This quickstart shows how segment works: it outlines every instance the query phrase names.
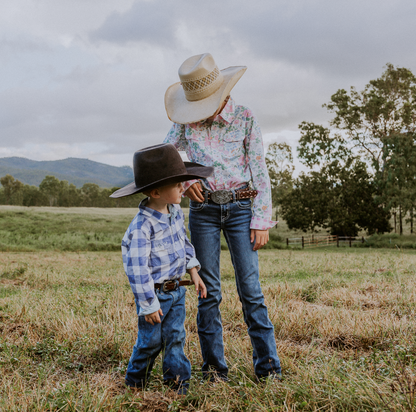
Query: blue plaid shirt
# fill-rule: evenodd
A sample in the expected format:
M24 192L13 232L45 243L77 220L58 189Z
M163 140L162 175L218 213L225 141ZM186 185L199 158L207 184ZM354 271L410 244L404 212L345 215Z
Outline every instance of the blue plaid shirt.
M146 315L159 310L160 306L154 288L154 284L169 280L179 279L185 274L186 270L195 267L199 267L199 263L195 256L194 248L187 238L184 223L184 215L179 205L168 205L170 214L164 214L146 207L147 199L143 199L139 206L139 211L130 224L122 240L122 253L124 269L129 280L131 288L140 307L140 315Z

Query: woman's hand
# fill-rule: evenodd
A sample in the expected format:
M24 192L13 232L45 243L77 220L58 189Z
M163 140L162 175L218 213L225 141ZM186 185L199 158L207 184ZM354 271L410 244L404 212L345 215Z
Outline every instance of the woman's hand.
M190 275L193 282L195 284L195 288L198 296L200 292L200 297L202 298L206 298L207 296L207 291L206 287L204 283L200 277L196 269L197 268L193 268L189 270Z
M205 199L202 192L202 188L200 182L196 182L190 186L184 193L188 198L196 202L202 203Z
M269 239L269 234L268 230L261 230L251 229L250 240L251 244L255 241L254 247L253 245L253 250L256 251L261 248L268 243Z

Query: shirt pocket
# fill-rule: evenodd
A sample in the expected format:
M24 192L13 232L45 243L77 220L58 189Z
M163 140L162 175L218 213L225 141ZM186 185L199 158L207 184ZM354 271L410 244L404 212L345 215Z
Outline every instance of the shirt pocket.
M244 155L245 155L245 147L244 140L245 136L243 130L234 130L228 132L224 134L223 139L224 143L223 150L223 156L228 159L232 160Z
M160 267L164 265L169 264L170 259L169 257L172 252L172 247L171 242L164 239L155 239L151 241L151 245L150 258L149 265L154 268Z

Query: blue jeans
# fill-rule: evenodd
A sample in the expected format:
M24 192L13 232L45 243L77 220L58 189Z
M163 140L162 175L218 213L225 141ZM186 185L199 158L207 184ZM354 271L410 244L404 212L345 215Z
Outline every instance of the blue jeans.
M163 314L160 324L152 325L146 321L144 316L138 316L138 336L128 366L125 381L127 386L139 387L143 387L150 376L155 359L162 350L163 354L163 377L165 382L175 381L183 386L188 386L188 382L191 374L191 365L184 353L184 347L186 334L184 329L185 313L185 295L186 291L185 287L181 286L176 291L162 292L158 291L157 294ZM136 301L137 312L139 315L139 306Z
M253 349L253 360L255 373L258 378L281 372L280 362L277 352L273 326L268 316L259 280L258 254L253 249L253 245L250 241L251 201L247 199L220 205L206 202L202 203L190 202L189 228L191 233L191 239L196 251L196 256L202 265L199 273L207 288L207 298L199 299L197 320L199 337L203 359L202 372L207 378L212 371L221 377L227 377L228 369L224 356L221 316L219 307L222 299L220 273L220 233L222 229L229 248L235 272L237 290L242 306L244 320L247 325Z

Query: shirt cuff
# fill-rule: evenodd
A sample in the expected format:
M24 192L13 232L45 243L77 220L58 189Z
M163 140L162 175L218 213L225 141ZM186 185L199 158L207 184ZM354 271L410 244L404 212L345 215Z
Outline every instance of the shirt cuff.
M250 229L261 230L267 230L274 227L278 222L279 221L275 221L267 219L257 217L253 216L250 225Z
M193 257L188 261L187 266L187 270L191 269L195 267L197 270L198 271L200 270L201 266L200 267L200 262L194 257Z
M158 299L156 295L153 303L144 309L140 306L140 302L139 304L140 308L139 312L139 316L143 316L151 314L159 310L160 308L160 304Z
M191 180L182 182L184 190L184 192L193 184L199 181L198 179L193 179L195 180ZM183 196L185 196L184 193Z

